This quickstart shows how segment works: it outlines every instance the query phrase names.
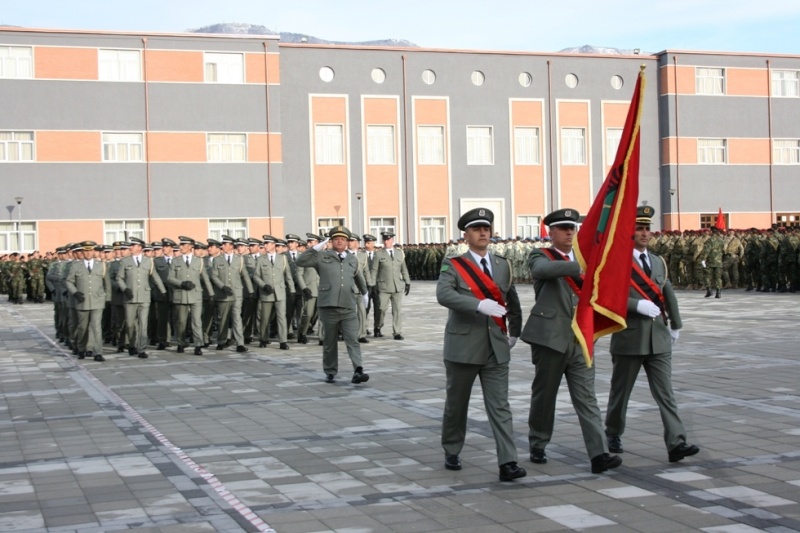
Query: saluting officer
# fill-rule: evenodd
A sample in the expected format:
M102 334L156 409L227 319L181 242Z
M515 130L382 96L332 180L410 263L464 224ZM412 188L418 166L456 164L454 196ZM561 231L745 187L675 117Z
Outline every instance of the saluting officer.
M346 251L350 233L344 226L337 226L330 231L329 237L333 250L325 250L328 238L305 251L298 259L298 266L316 269L320 277L318 301L318 310L321 323L324 327L323 348L323 370L326 375L326 383L334 383L338 370L338 331L341 329L354 372L351 382L356 384L368 381L369 375L363 372L361 350L358 341L358 319L356 313L356 296L353 291L353 284L357 285L361 294L366 298L367 286L359 269L357 259Z

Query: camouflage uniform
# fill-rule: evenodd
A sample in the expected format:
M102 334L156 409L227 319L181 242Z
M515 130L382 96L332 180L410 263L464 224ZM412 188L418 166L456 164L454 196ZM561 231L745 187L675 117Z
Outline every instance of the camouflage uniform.
M744 247L740 239L735 233L731 232L726 238L723 259L723 280L725 288L739 288L739 265L744 253Z
M751 230L751 233L746 237L744 254L747 274L745 280L747 284L747 291L755 290L760 291L762 281L761 277L760 260L762 243L760 235L756 234L756 230Z
M40 258L35 256L29 260L27 264L30 281L30 285L29 298L37 303L43 303L45 295L45 269L43 260Z
M712 288L716 289L716 298L720 298L722 286L722 279L723 257L725 244L722 236L715 231L708 237L704 245L701 259L705 264L705 285L707 289L706 297L712 296Z
M780 242L775 235L774 230L770 229L766 237L762 242L760 258L762 286L763 292L774 292L777 290L778 278L778 258Z
M797 264L798 239L794 231L790 230L784 232L780 240L779 251L779 291L784 292L791 289L794 293L797 281L795 277Z
M27 264L21 260L16 255L10 265L8 273L9 285L9 300L14 303L22 304L24 300L25 287L27 272Z
M674 288L684 288L686 283L686 277L683 268L683 262L685 254L685 241L681 235L675 235L672 241L669 264L669 277Z

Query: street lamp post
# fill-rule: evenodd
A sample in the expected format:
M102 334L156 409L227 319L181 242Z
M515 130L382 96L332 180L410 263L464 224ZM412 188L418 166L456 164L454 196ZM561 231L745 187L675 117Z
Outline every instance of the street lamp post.
M21 204L24 197L18 196L14 198L18 207L17 212L18 210L18 225L17 229L18 235L18 252L22 253L22 239L21 216Z

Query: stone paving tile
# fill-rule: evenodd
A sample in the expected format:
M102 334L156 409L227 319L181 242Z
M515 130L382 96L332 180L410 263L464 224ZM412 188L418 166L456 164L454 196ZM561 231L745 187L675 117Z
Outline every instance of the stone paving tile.
M521 463L530 475L513 483L499 483L493 442L477 384L469 407L470 423L460 473L443 470L439 433L444 396L440 341L447 312L435 303L434 282L418 282L405 303L406 340L374 339L362 347L371 382L357 387L349 383L346 359L336 385L324 384L316 341L283 353L275 345L243 354L207 350L203 358L153 350L146 361L106 351L106 363L78 362L52 341L52 308L48 305L0 306L0 531L256 531L246 507L275 531L376 531L554 531L590 527L592 531L800 531L800 448L797 444L800 397L800 363L795 345L796 317L784 310L797 308L797 296L724 291L722 300L708 302L701 293L678 291L685 325L673 359L673 383L690 441L701 446L701 454L677 464L667 463L660 419L642 375L631 398L622 467L605 475L591 475L579 427L563 382L558 399L556 429L545 466L527 462L526 423L533 370L525 344L514 348L510 368L510 396ZM601 410L607 402L610 367L607 338L597 342L597 392ZM531 286L519 286L524 311L534 302Z

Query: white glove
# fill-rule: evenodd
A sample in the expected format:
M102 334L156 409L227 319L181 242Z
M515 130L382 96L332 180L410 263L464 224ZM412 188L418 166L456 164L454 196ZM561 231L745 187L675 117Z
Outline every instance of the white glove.
M642 315L652 318L659 316L661 312L658 306L652 302L648 300L642 299L637 302L637 312Z
M702 267L705 268L706 268L706 264L705 260L702 260L701 263Z
M362 297L363 304L365 308L368 306L369 298L369 293L365 294L363 294Z
M512 349L515 345L517 343L518 337L509 336L508 339L509 348Z
M325 248L327 244L330 239L326 237L326 239L313 246L313 249L317 251L322 251L320 250L326 249Z
M507 312L506 308L495 301L490 299L484 299L479 302L477 307L477 311L485 315L493 317L500 317L504 316Z
M680 333L679 330L671 329L669 329L669 332L672 342L673 345L679 338Z

